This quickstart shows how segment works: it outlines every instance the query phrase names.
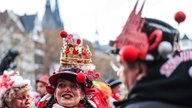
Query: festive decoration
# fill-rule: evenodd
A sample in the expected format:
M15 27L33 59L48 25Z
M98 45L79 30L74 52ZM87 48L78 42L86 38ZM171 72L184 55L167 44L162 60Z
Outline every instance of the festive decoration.
M122 47L121 51L119 53L122 61L124 62L131 63L135 62L138 58L139 54L138 50L133 46L132 45L128 45L123 47Z
M67 33L67 32L63 30L60 32L60 36L63 38L66 38L68 34Z
M27 86L31 86L30 83L30 81L29 80L25 80L20 76L19 72L13 71L4 71L3 75L0 76L0 108L2 104L2 99L1 99L4 94L6 91L12 89L10 88L22 87Z
M86 81L86 77L84 73L80 72L82 73L78 73L76 77L77 82L82 83Z
M91 56L92 58L92 54L87 45L86 49L82 44L82 40L81 40L79 35L74 33L75 34L69 34L65 31L63 29L60 33L60 36L63 40L63 44L61 48L60 59L60 67L58 71L54 72L54 75L50 76L49 81L51 85L54 85L56 80L61 75L69 74L74 76L77 82L82 83L83 83L88 87L92 86L92 81L97 79L101 76L100 75L98 72L94 72L95 67L92 63ZM52 88L50 87L46 88L52 93Z
M149 61L149 62L166 58L168 54L172 53L174 47L178 41L179 33L179 31L168 24L162 21L156 19L148 18L142 18L141 16L142 10L144 6L145 0L141 6L141 9L137 12L136 13L136 8L138 4L139 0L137 0L136 4L133 10L130 14L126 23L122 31L115 41L114 40L113 45L116 49L112 52L115 52L121 55L120 56L121 60L127 63L134 63L136 60ZM180 17L175 19L182 19L178 21L180 22L183 21L185 18L183 13L183 16L178 16Z
M171 53L173 49L171 44L169 42L165 41L164 41L162 42L161 42L158 48L158 50L159 54L163 56L163 57L167 57L165 56Z
M144 4L144 2L141 8L137 14L135 14L136 12L136 7L138 3L138 0L137 2L127 21L121 33L117 38L115 42L115 47L116 45L117 49L121 49L124 45L131 45L135 46L135 48L139 50L140 56L139 54L140 58L144 59L146 55L149 48L149 45L147 35L144 33L140 31L142 30L145 20L146 19L141 19L141 14Z
M176 12L176 13L174 17L178 24L180 24L182 22L186 19L186 16L184 12L180 11Z
M76 68L76 70L71 72L75 72L76 78L76 80L80 83L85 83L88 77L88 80L92 81L98 78L99 78L100 74L99 76L98 73L94 73L94 71L93 71L95 67L93 67L92 60L91 61L92 54L88 46L86 47L85 48L82 44L82 40L81 40L79 35L74 33L75 34L69 34L65 31L63 29L60 33L60 35L63 40L63 44L60 55L60 60L61 68Z
M60 33L60 35L63 39L63 46L60 53L60 64L65 65L70 65L68 64L75 65L88 65L92 63L91 56L92 58L92 54L91 51L90 51L88 46L85 48L86 47L82 46L82 42L78 34L67 34L67 32L63 30Z
M100 77L100 73L96 72L96 74L94 71L90 70L89 69L86 73L89 80L93 81L94 80L98 79Z

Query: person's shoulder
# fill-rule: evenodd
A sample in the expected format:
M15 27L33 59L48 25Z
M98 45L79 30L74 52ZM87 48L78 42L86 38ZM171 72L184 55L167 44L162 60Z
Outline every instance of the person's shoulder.
M44 108L44 107L47 102L47 100L42 101L38 102L37 106L36 104L37 108Z
M45 105L51 97L53 95L47 94L45 96L41 98L37 105L37 108L44 108Z
M95 108L97 108L97 105L95 104L96 103L91 100L88 100L91 105Z
M86 88L86 95L88 99L94 102L97 107L95 108L107 108L108 107L107 100L105 95L99 88L95 87L90 87L92 88Z

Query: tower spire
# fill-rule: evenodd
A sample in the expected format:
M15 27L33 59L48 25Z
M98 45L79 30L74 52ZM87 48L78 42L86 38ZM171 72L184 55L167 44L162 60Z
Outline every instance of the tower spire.
M53 17L51 7L50 0L47 0L46 3L45 7L46 7L44 15L42 21L42 28L45 29L55 29L56 27L56 25L54 19L54 15Z
M58 28L64 29L62 20L61 19L59 9L58 0L55 0L55 8L54 13L53 13L57 24Z
M44 15L42 21L42 25L43 29L49 29L53 30L58 29L64 29L63 24L63 23L60 16L59 9L58 0L55 0L55 8L53 12L51 8L51 4L50 0L47 0L46 3L45 7L46 7Z
M50 0L47 0L46 3L46 9L49 8L51 9L50 2Z

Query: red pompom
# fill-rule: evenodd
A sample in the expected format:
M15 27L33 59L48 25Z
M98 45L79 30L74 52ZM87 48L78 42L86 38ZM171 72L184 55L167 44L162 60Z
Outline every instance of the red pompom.
M84 73L81 72L77 74L76 78L77 82L82 83L86 81L86 75L85 77Z
M96 72L95 75L96 77L100 77L100 73L98 72Z
M81 44L81 40L79 39L77 39L77 44Z
M66 31L62 30L60 33L61 38L66 38L68 35Z
M138 59L139 53L137 49L133 46L132 45L128 45L123 47L122 47L119 53L120 53L120 57L123 62L129 63L133 63Z
M184 21L186 17L185 13L181 11L178 11L175 15L174 17L177 22L180 23Z

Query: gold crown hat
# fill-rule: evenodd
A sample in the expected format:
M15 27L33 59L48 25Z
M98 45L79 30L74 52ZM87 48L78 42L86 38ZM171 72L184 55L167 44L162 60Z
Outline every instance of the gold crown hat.
M61 47L60 56L60 63L64 68L65 66L65 68L70 66L71 67L80 67L92 64L92 59L91 61L92 54L88 46L86 47L85 48L82 44L82 41L79 35L77 34L69 34L65 31L63 29L60 33L60 36L63 40L63 46Z

